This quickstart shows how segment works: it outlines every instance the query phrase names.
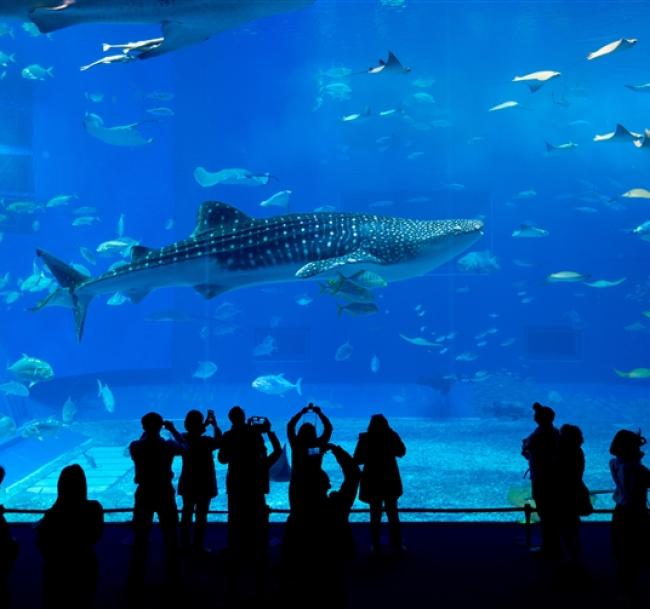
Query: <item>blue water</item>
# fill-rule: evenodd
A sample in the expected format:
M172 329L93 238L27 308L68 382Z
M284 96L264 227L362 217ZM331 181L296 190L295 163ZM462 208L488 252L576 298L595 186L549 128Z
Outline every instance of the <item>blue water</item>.
M113 428L134 421L151 408L178 419L188 407L214 408L222 422L231 404L241 402L250 414L270 414L278 427L309 398L322 403L346 431L339 441L351 443L373 411L445 428L449 460L467 439L466 418L470 416L473 441L487 468L504 467L503 437L510 438L513 472L525 469L518 451L534 400L552 404L561 420L583 425L597 483L606 484L607 440L620 425L648 428L648 381L619 378L614 371L650 366L647 342L650 322L641 312L650 310L649 243L627 232L650 217L648 200L620 198L630 188L649 187L647 151L631 145L591 141L620 123L639 133L646 127L650 96L623 87L650 81L650 47L643 35L650 8L640 3L448 3L317 0L308 8L259 20L157 59L78 70L101 56L101 44L157 37L158 26L94 24L69 27L46 37L30 37L13 21L14 36L0 36L0 50L16 56L0 85L0 189L6 206L19 199L43 204L60 193L79 197L68 205L18 215L1 208L0 277L11 274L0 300L0 357L8 366L25 353L51 363L56 379L34 387L29 398L0 395L0 413L12 418L20 430L0 455L8 470L9 487L89 439L99 446L126 444L127 438L110 438ZM78 252L116 237L119 217L124 214L125 235L156 248L189 236L201 201L221 199L258 218L280 213L258 205L279 190L292 190L290 211L310 211L319 206L421 219L482 218L486 234L469 251L491 250L500 268L487 274L463 272L455 260L426 275L376 290L377 315L337 316L336 298L321 294L317 281L249 287L208 301L186 288L159 290L137 305L108 306L104 297L91 303L83 342L77 343L70 311L52 307L33 314L26 310L48 293L21 293L16 282L30 276L37 246L99 274L118 258L101 258L91 267ZM423 472L429 483L404 499L403 505L457 505L471 497L471 507L503 503L512 477L482 486L476 461L450 483L445 472L427 460L403 461L403 473ZM143 147L115 147L91 137L81 125L86 111L100 115L108 126L148 120L140 130L155 141ZM192 176L197 165L212 171L237 166L276 177L267 186L199 186ZM20 429L35 418L58 417L68 395L78 404L75 423L62 434L24 441ZM267 396L250 388L257 375L283 373L292 383L301 378L305 395ZM548 274L568 270L623 284L599 290L580 283L548 284ZM363 74L391 49L412 72L393 76ZM585 55L620 37L640 38L634 48L589 62ZM552 69L562 73L533 94L513 76ZM445 351L409 344L400 335L430 339L455 333ZM95 206L100 223L73 228L74 207ZM108 383L116 398L115 413L107 413L97 395L96 378ZM511 233L526 221L550 232L540 239L515 239ZM55 69L43 82L21 78L21 69L34 63ZM200 360L214 361L219 371L206 382L191 378ZM153 314L171 310L194 318L184 322L148 321ZM252 350L270 334L278 351L256 358ZM345 99L334 99L322 88L337 81L350 88ZM546 154L545 143L578 143L575 149ZM335 352L347 341L355 348L347 361L335 361ZM368 107L370 117L348 123L339 119ZM147 108L171 107L174 117L151 117ZM338 80L323 73L344 66L354 73ZM521 106L492 113L488 109L509 99ZM169 102L146 97L155 90L173 93ZM20 292L17 302L4 303L9 291ZM478 356L470 362L455 359L468 351ZM392 107L402 111L386 118L377 114ZM534 198L516 198L517 193L532 190ZM371 371L371 357L379 358L379 370ZM462 481L478 490L468 495ZM13 378L2 371L0 384ZM13 506L28 502L23 493ZM418 79L433 81L421 89Z

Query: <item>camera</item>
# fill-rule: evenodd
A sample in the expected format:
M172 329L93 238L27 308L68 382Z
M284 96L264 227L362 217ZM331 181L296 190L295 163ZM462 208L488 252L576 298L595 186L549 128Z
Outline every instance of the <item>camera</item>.
M269 429L270 425L268 419L265 417L257 416L253 416L248 419L247 423L252 429L261 433L265 433Z

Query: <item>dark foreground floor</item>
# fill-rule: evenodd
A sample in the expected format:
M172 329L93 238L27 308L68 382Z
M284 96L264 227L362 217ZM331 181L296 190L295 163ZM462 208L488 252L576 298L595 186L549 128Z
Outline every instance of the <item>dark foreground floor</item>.
M607 523L583 524L584 563L590 577L579 586L568 586L563 568L552 567L525 549L523 526L496 524L413 524L404 524L404 535L407 552L402 559L371 559L368 555L368 528L364 525L355 525L358 557L349 569L348 607L360 608L434 607L438 609L487 607L529 609L545 607L562 608L608 609L617 607L609 545L609 527ZM123 588L130 549L130 531L126 525L108 525L98 547L101 569L97 608L125 608ZM184 565L186 579L201 602L175 604L175 607L199 606L212 608L224 606L223 592L225 584L223 561L218 551L225 543L225 527L216 523L210 527L208 543L216 552L208 561L197 564L187 561ZM40 559L33 545L33 531L30 525L15 525L14 531L21 544L21 554L12 575L13 602L16 608L40 607ZM157 607L170 606L161 585L160 542L156 532L153 537L149 575L150 591L157 601L148 605ZM282 525L272 527L272 561L276 568ZM265 607L278 606L271 596Z

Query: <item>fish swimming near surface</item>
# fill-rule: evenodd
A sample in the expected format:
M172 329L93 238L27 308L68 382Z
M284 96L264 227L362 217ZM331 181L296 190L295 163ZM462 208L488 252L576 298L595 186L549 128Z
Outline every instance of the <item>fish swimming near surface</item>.
M83 124L86 131L92 136L107 144L119 146L140 146L149 144L153 142L153 138L147 138L139 131L139 127L145 122L151 121L142 121L125 125L121 125L109 127L105 126L103 119L96 114L91 113L87 113L84 118Z
M211 187L218 184L233 185L259 186L268 184L270 180L273 176L267 173L261 174L254 174L246 169L240 168L233 168L223 169L215 172L207 171L204 167L200 166L194 170L194 177L197 183L205 188Z
M550 153L554 151L562 151L574 149L579 145L575 143L570 141L568 142L556 145L550 144L549 142L545 142L545 145L547 153Z
M633 38L622 38L605 45L594 51L589 53L587 57L588 60L592 60L621 50L629 49L636 45L639 39Z
M191 286L207 300L227 291L251 285L329 277L349 265L355 272L362 269L377 273L388 282L421 276L450 260L476 242L483 234L483 221L475 219L419 220L358 213L299 213L256 219L225 203L207 202L200 206L196 227L190 237L159 249L138 245L131 248L131 262L90 279L42 249L36 250L61 286L32 310L50 306L62 306L73 308L77 337L81 340L88 305L96 295L121 292L137 304L154 289L176 286Z
M617 124L614 131L603 134L598 134L593 137L593 142L602 142L606 141L623 143L630 142L636 142L642 138L642 134L631 131L622 125L621 124Z
M158 56L171 51L203 41L220 32L235 28L254 20L308 6L314 0L239 0L235 3L231 0L17 0L3 0L0 4L0 17L18 19L35 24L40 32L45 34L77 24L96 23L160 24L163 36L155 44L146 45L138 51L136 58L143 59Z
M650 368L636 368L630 371L622 371L615 369L616 374L620 377L624 378L635 379L646 379L650 378Z
M370 68L366 71L370 74L389 73L402 73L402 74L411 72L411 68L403 66L397 57L393 53L389 51L388 56L386 61L380 59L377 65Z
M543 71L538 71L522 76L515 76L511 82L523 82L528 85L530 91L534 93L540 89L545 83L554 78L558 77L562 74L556 71L547 70Z

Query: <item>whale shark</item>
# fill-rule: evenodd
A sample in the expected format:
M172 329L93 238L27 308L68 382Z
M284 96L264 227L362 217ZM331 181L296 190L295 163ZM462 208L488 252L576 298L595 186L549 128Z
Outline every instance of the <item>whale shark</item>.
M137 58L142 59L157 56L176 49L206 40L215 34L258 19L310 5L314 0L90 0L0 0L0 17L20 19L35 24L41 33L45 34L77 24L92 23L161 24L163 39L154 39L137 53Z
M252 285L326 278L347 267L377 272L389 282L420 276L448 261L477 241L483 235L483 221L475 219L422 220L344 212L312 212L281 215L261 219L255 218L228 204L210 200L200 205L196 226L190 237L158 249L137 245L131 248L131 262L93 278L80 273L69 265L42 249L35 250L61 286L33 309L49 306L67 306L73 309L77 338L82 338L88 305L95 296L120 292L136 304L152 291L163 287L190 286L208 300L227 291Z

